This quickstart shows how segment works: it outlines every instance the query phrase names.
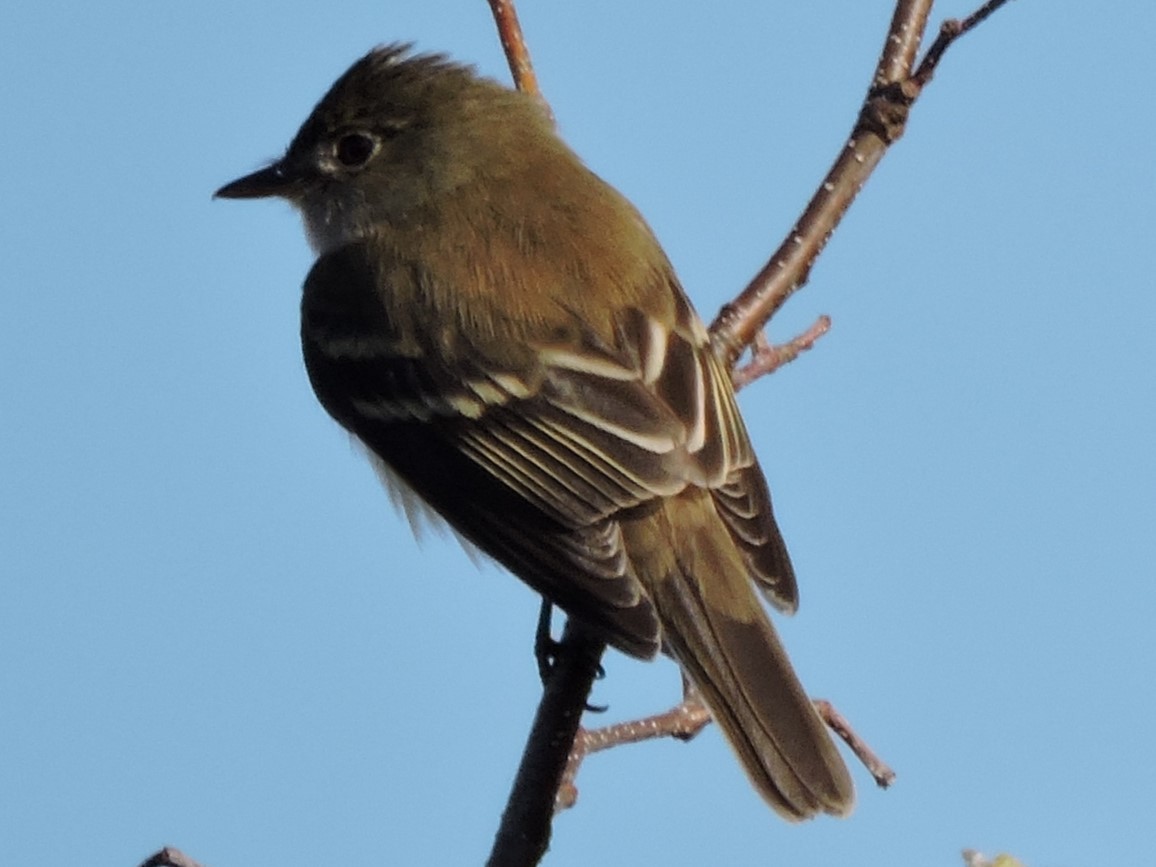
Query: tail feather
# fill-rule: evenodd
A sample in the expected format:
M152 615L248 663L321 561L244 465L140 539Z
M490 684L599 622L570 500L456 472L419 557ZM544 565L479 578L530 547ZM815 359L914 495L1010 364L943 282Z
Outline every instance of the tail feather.
M801 820L822 812L842 816L850 812L854 800L853 785L842 758L794 672L739 556L711 510L704 524L687 534L685 510L680 522L683 526L662 578L651 573L650 592L664 630L665 649L681 664L737 755L755 787L778 813L791 820Z
M789 819L801 820L822 812L845 816L853 804L853 787L845 765L790 666L784 650L766 619L743 622L709 606L698 592L694 581L676 574L662 583L662 598L656 601L664 624L670 653L679 661L737 754L752 783L772 807Z

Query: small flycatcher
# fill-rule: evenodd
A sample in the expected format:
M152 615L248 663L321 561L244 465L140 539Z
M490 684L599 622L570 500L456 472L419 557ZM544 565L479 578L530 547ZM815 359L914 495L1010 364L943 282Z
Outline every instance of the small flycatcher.
M318 399L334 419L365 445L403 496L417 496L472 543L625 653L644 659L666 651L695 684L760 794L789 820L850 811L854 791L845 765L796 676L755 591L788 614L797 607L797 585L729 379L656 238L630 203L588 169L558 136L539 103L440 56L412 55L405 45L376 48L338 79L298 132L283 158L216 191L224 198L283 197L299 208L318 258L304 284L301 336L307 372Z

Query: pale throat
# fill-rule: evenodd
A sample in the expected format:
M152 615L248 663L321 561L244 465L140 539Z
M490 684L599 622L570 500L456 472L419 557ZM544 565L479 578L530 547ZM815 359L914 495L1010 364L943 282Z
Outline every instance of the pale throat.
M366 237L371 224L364 202L349 202L350 196L325 196L310 196L295 202L302 217L308 243L317 255L321 256Z

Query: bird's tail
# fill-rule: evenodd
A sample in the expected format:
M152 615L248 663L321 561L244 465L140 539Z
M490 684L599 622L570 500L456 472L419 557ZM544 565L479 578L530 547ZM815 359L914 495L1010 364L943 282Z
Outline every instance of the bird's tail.
M668 560L665 575L649 587L663 626L666 650L682 665L736 753L755 787L775 810L790 820L800 820L822 812L846 816L854 802L853 786L846 767L824 725L800 683L733 544L711 508L704 522L675 538L673 561Z

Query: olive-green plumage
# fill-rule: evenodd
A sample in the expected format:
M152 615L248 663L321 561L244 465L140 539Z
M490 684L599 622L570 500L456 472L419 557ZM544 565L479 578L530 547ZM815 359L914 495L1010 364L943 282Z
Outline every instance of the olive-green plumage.
M788 613L798 604L795 580L729 380L658 242L631 204L586 168L560 139L537 103L438 56L411 56L403 46L372 51L339 79L307 120L281 160L218 191L224 197L284 196L299 207L319 258L305 282L301 337L309 378L324 408L367 447L397 492L422 500L467 539L623 651L645 659L661 649L676 659L701 693L758 790L777 811L791 819L849 811L854 796L847 770L799 682L756 593Z

